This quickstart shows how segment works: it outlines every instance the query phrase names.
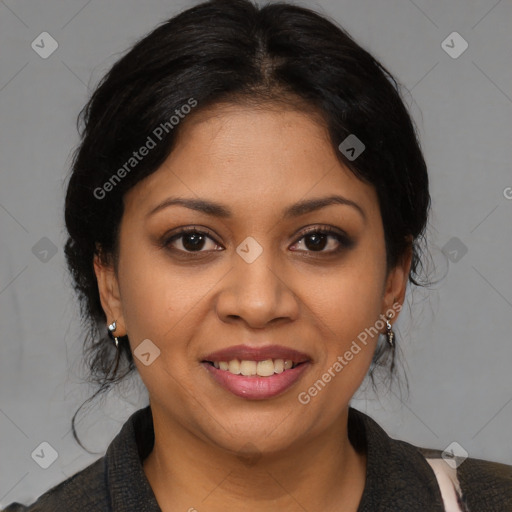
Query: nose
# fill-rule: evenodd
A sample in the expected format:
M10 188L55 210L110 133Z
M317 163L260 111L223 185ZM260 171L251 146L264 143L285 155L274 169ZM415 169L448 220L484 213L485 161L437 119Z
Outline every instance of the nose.
M248 263L235 252L233 256L233 267L223 281L223 286L217 296L216 305L216 310L219 317L223 322L243 322L249 327L255 329L265 328L271 323L293 321L298 317L299 305L289 273L283 270L283 265L279 265L270 250L264 250L255 261Z

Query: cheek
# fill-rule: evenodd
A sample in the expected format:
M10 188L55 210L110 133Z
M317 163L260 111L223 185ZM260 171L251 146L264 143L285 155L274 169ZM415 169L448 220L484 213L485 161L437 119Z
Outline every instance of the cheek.
M350 387L353 382L356 389L360 380L365 374L373 356L373 352L378 338L375 330L371 329L379 318L380 312L380 286L376 286L375 281L369 273L362 275L354 273L347 277L342 275L335 281L327 282L322 290L318 289L316 300L311 308L317 325L317 332L322 348L317 354L320 370L327 371L338 360L338 356L346 356L343 365L343 376L337 379L338 383L344 382L343 387Z
M297 398L301 404L313 403L317 405L311 409L307 408L303 411L313 417L322 409L322 421L327 422L334 420L340 409L340 404L347 405L359 387L367 372L371 362L378 337L374 328L381 312L382 285L385 274L384 264L362 256L354 263L337 272L331 279L324 279L321 286L315 288L314 296L309 295L311 308L317 324L317 333L321 349L317 351L318 365L312 375L300 389Z
M329 316L329 325L333 325L333 331L342 335L341 339L345 340L354 338L366 328L375 323L381 313L382 302L385 279L385 258L380 258L378 252L367 250L359 250L341 270L334 275L332 279L325 280L322 289L317 290L317 302L318 311L325 311Z
M120 288L124 318L131 342L135 346L144 339L149 338L160 347L164 347L164 341L176 335L172 334L186 324L191 312L205 294L214 284L214 280L203 274L175 266L172 267L160 250L154 251L128 243L123 247L125 256L119 263Z

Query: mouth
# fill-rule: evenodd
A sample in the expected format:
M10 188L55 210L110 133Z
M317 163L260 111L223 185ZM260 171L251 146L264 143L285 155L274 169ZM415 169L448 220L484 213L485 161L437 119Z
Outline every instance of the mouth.
M281 346L275 345L257 348L244 345L240 345L218 351L208 355L201 359L201 363L216 383L221 385L224 389L239 397L254 400L268 399L283 393L299 380L311 365L313 359L306 354Z
M278 345L271 345L256 347L245 345L238 345L216 351L203 357L201 363L206 363L220 370L229 372L235 375L269 377L275 374L279 374L294 368L311 360L309 355L287 347Z

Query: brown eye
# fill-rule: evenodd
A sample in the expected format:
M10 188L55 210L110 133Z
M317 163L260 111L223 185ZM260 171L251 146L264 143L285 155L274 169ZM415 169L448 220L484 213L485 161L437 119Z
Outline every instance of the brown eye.
M319 251L323 250L326 246L328 241L328 235L319 232L315 232L304 237L305 241L305 246L310 250L315 251Z
M331 228L313 228L302 234L301 238L294 245L300 244L302 240L306 250L305 252L330 253L335 253L350 248L354 245L354 241L346 234L341 231L336 231ZM297 251L302 251L302 249L291 249Z
M182 235L182 244L184 248L188 251L193 251L200 250L204 247L205 241L205 236L201 234L197 233L191 233Z
M217 250L218 245L213 238L206 233L195 229L184 229L169 238L164 242L164 246L183 252L207 252L202 250L207 246L205 250ZM208 248L208 241L212 242Z

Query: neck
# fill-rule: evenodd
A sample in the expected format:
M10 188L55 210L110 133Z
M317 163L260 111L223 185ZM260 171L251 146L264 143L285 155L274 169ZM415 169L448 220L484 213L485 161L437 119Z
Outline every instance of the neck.
M232 453L199 437L164 415L153 412L155 439L153 450L143 462L143 468L162 511L206 509L212 512L229 509L241 510L249 509L253 512L285 511L292 510L356 511L364 489L366 470L366 457L357 453L348 440L347 422L348 407L329 430L313 438L302 439L294 445L269 453L260 453L251 445L245 445L243 452Z

